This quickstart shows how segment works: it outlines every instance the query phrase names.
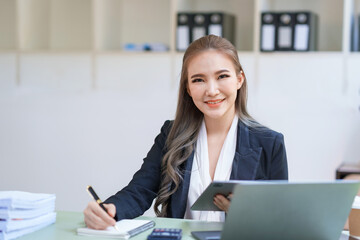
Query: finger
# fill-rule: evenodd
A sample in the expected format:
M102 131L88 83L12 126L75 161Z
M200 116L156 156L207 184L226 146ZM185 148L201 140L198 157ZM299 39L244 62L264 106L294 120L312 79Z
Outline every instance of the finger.
M227 211L229 207L230 203L229 199L223 196L224 195L217 194L215 197L215 201L221 210L222 209L223 211Z
M96 208L95 204L94 206L94 202L90 202L87 207L84 211L84 220L86 225L91 228L96 229L105 229L105 228L110 225L108 224L102 219L94 213L94 208Z
M97 203L93 202L95 204L93 204L91 209L95 215L105 222L107 225L114 226L116 222L111 216L100 207Z
M219 208L222 210L224 210L224 205L220 198L220 196L216 195L214 198L214 204Z
M85 219L85 224L90 228L98 230L102 230L106 229L109 225L106 224L102 219L95 215L91 215L86 218Z
M213 202L215 205L216 206L221 210L224 211L222 204L216 199L214 197L214 201Z
M224 208L223 210L221 205L220 207L219 204L214 200L213 202L216 207L217 207L222 211L224 211Z
M91 209L91 208L88 204L88 206L84 211L84 221L86 225L90 228L95 229L105 229L107 226L107 224L100 218L95 215Z
M115 220L108 215L96 202L90 202L87 208L84 212L86 223L90 225L92 228L99 229L97 228L105 229L106 227L115 225Z
M115 217L116 213L116 208L114 204L103 204L105 208L106 208L109 215L113 218Z

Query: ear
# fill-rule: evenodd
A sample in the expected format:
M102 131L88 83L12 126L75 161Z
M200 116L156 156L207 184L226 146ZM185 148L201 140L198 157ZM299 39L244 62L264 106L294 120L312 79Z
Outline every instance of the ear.
M237 77L238 81L237 86L238 91L240 89L245 79L245 77L243 71L240 71L240 72Z

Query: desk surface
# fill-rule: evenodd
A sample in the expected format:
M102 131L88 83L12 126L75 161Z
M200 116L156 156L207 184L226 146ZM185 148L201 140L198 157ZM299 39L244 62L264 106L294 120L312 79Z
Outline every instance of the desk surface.
M77 228L85 226L83 219L83 214L80 212L70 212L58 211L57 216L56 223L37 231L23 236L16 240L62 240L66 239L83 240L107 240L110 238L100 238L80 236L77 235L76 230ZM212 223L199 221L179 219L159 218L143 217L139 217L139 219L150 219L154 220L156 224L155 227L160 228L181 228L183 231L183 240L190 239L195 239L191 237L191 231L212 230L221 230L223 224L214 222ZM152 229L150 229L142 233L131 238L131 240L145 240L150 233L151 233Z
M77 235L76 230L77 228L85 226L83 219L83 214L80 212L70 212L58 211L57 216L56 223L37 231L23 236L16 240L62 240L66 239L77 240L109 240L109 238L103 238L80 236ZM220 230L222 229L222 223L212 222L207 222L191 220L178 219L162 218L158 218L144 217L142 216L137 219L150 219L154 220L156 224L155 227L160 228L181 228L183 232L182 240L195 240L191 235L191 231ZM152 229L150 229L142 233L131 238L131 240L146 240L147 236L151 233ZM355 238L349 237L348 232L344 231L341 236L340 240L355 240Z

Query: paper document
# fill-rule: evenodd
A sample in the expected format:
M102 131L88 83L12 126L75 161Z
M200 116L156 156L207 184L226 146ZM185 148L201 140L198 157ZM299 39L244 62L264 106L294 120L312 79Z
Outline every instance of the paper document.
M51 194L33 193L17 191L0 191L0 207L3 208L13 209L17 208L22 209L31 209L38 208L44 206L48 206L55 203L55 194Z
M33 227L37 225L41 225L45 223L51 223L55 222L56 216L56 212L52 212L47 214L40 216L36 218L26 219L13 219L5 220L0 221L0 231L10 232L13 231L25 228Z
M0 191L0 240L10 240L35 231L45 227L55 222L56 221L55 204L56 195L52 194L33 193L18 191Z
M55 219L53 219L53 221L48 222L32 227L22 229L9 232L1 232L0 230L0 240L9 240L17 238L26 234L34 232L54 223L55 221Z
M113 227L109 227L105 230L96 230L88 228L78 228L77 231L78 235L91 236L97 236L122 239L129 239L130 237L140 233L154 227L155 223L153 221L149 220L134 220L125 219L118 221L116 224L120 232L118 231Z
M22 219L26 219L38 217L42 215L46 214L50 212L54 212L55 208L55 204L51 204L51 205L33 209L14 209L0 208L0 219L17 219L21 218Z

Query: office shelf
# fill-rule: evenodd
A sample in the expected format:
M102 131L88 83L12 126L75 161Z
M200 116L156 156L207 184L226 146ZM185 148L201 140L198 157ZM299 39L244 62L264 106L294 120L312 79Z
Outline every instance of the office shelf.
M260 12L265 11L311 11L315 13L318 18L317 47L317 51L342 51L343 20L343 16L344 8L345 1L339 0L324 0L308 1L286 0L260 0L259 9Z
M16 2L12 0L0 0L0 50L16 50L17 46L16 23Z
M79 50L92 49L92 29L91 6L91 1L85 0L18 0L18 10L19 34L20 50Z
M108 51L121 51L126 43L140 44L147 43L161 43L167 46L170 51L175 51L176 13L182 11L220 11L232 14L236 17L235 30L235 45L239 51L250 51L255 53L259 52L260 26L260 12L265 11L296 11L307 10L315 12L318 17L318 51L345 51L351 34L350 24L353 16L358 16L360 12L360 0L318 0L310 1L288 0L226 0L222 1L214 0L154 0L150 1L144 0L0 0L0 50L83 50Z
M216 11L228 13L235 16L235 45L239 51L254 51L254 17L255 5L256 1L250 0L226 0L222 1L214 0L185 0L183 1L178 1L178 11L182 12L201 11Z
M354 16L358 16L360 12L360 0L316 0L310 1L288 0L150 0L10 0L0 0L0 53L14 52L19 56L30 53L46 53L50 54L65 53L89 53L92 57L92 75L96 82L96 59L106 54L112 54L142 58L149 55L169 54L169 58L172 63L173 73L177 69L176 64L179 57L175 49L176 29L176 13L182 11L219 11L235 15L235 44L240 54L253 55L257 58L283 56L284 53L263 53L259 51L260 29L260 12L265 11L291 11L310 10L316 13L319 19L318 32L318 50L310 53L285 53L304 55L321 58L321 54L344 53L339 57L345 59L351 48L351 23ZM161 43L167 46L169 50L167 53L147 52L141 53L124 51L123 46L128 43L142 44L147 43ZM22 63L20 57L18 68ZM19 79L22 74L18 74Z
M96 50L121 50L125 44L130 43L140 44L149 43L161 43L170 48L171 42L170 31L171 33L171 1L167 0L154 0L150 1L142 0L94 0L94 7L95 47Z

